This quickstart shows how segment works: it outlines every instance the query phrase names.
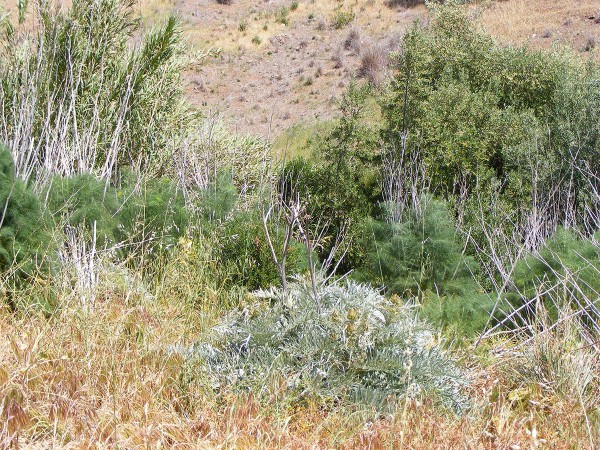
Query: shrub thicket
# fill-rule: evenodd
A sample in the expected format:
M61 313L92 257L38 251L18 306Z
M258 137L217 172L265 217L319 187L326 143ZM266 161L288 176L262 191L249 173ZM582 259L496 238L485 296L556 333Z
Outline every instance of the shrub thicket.
M390 293L398 295L406 301L415 301L422 306L422 313L437 325L453 329L463 335L471 335L483 329L492 307L488 298L478 287L473 278L473 272L477 270L475 262L469 257L464 255L464 244L460 243L446 203L425 197L422 201L422 210L418 212L414 210L406 211L400 222L371 220L368 226L370 233L365 233L370 242L364 246L369 249L365 266L358 271L358 275L361 279L382 286Z
M44 264L50 250L51 237L49 233L48 218L41 202L31 187L15 176L14 164L9 150L0 144L0 273L7 273L11 268L15 270L16 279L34 275Z
M394 305L372 288L351 282L323 287L320 292L322 307L321 314L317 313L311 287L298 281L291 284L286 295L276 291L262 292L261 296L271 299L270 304L259 304L234 314L214 329L211 344L199 343L190 349L191 359L202 363L198 370L208 378L212 388L250 390L259 397L268 398L270 389L284 390L295 401L313 400L329 406L342 402L354 402L373 405L381 411L389 407L393 409L400 398L405 395L412 397L431 396L454 410L462 410L467 406L462 390L467 382L455 362L443 348L428 324L416 318L411 307Z
M573 214L581 224L588 214L589 179L582 175L580 168L591 168L597 175L600 164L600 122L598 113L597 66L560 51L538 51L525 48L500 47L468 20L465 10L455 6L436 6L431 25L424 28L416 26L404 36L401 52L395 61L397 73L382 103L385 120L385 140L401 149L400 138L408 132L408 151L418 150L434 191L450 200L468 202L475 193L484 195L494 189L500 190L502 200L521 213L521 218L535 205L544 204L553 220Z
M380 159L376 133L364 124L365 101L370 93L369 86L352 85L342 100L340 107L342 116L331 132L316 144L312 152L315 156L310 159L294 159L286 165L284 178L279 185L285 200L297 195L304 201L311 219L309 226L314 235L320 235L322 230L316 230L316 225L324 226L325 232L317 250L319 258L327 259L341 234L345 236L345 241L336 254L336 263L345 251L345 256L338 268L340 272L344 273L356 266L363 258L362 250L358 245L360 234L360 225L364 219L377 214L379 210L378 204L381 199L381 190L379 180L379 165Z
M249 290L254 290L278 285L280 281L280 275L271 253L263 227L262 218L255 212L239 212L231 218L216 228L213 233L215 258L219 261L221 281L226 288L241 286ZM306 253L304 246L292 239L287 256L287 269L289 274L301 273L307 270ZM276 254L282 254L285 230L283 225L270 221L267 225Z

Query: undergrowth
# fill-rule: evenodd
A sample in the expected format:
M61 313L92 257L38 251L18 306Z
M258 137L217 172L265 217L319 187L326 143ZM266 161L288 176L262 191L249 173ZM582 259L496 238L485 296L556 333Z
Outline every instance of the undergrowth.
M77 448L538 448L594 448L600 441L598 323L600 195L596 66L564 54L500 47L476 28L454 1L436 7L429 26L416 26L404 37L393 82L376 86L351 85L340 104L341 119L315 127L315 138L297 137L299 159L284 162L281 174L271 159L272 148L264 139L231 133L220 119L193 111L182 96L181 74L186 66L177 18L139 38L133 0L77 0L64 11L39 0L18 2L18 22L0 19L0 138L8 148L0 147L0 447ZM381 103L382 115L367 106L376 96Z
M259 296L271 301L248 307L228 318L215 328L210 344L199 343L190 349L190 357L198 360L200 372L205 367L212 386L248 389L259 397L269 398L274 388L292 395L298 402L317 401L325 406L346 402L374 405L382 411L394 406L405 395L415 399L430 396L452 409L463 412L468 403L462 392L467 380L431 327L415 317L414 307L392 304L371 287L351 282L323 287L319 292L321 311L317 311L311 288L303 282L297 282L285 293L275 291L259 292Z

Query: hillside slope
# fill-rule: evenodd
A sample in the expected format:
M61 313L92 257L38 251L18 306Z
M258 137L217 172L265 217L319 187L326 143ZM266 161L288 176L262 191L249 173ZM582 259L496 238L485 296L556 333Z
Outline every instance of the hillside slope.
M274 136L291 125L329 117L336 112L336 100L353 77L367 76L380 79L387 59L381 54L396 48L400 37L415 20L427 22L427 11L424 5L391 7L386 0L299 1L281 0L234 0L231 5L220 5L214 0L177 0L174 5L169 6L164 2L145 12L156 17L167 12L175 12L183 17L189 39L196 45L220 50L219 54L188 74L188 92L196 105L223 113L237 130ZM480 17L482 26L500 41L509 44L527 43L536 47L549 47L557 43L569 45L582 52L586 46L600 45L600 26L592 17L600 16L600 6L595 0L540 1L510 0L491 4L473 6L473 14Z
M388 51L396 49L401 35L416 21L427 22L427 8L420 2L392 2L385 0L341 0L334 2L326 0L234 0L227 4L221 4L215 0L138 0L138 7L147 27L173 13L182 19L185 35L193 48L204 51L212 48L214 57L207 59L186 73L187 92L194 105L208 113L219 113L228 120L234 130L273 137L294 124L304 124L328 118L337 113L336 101L352 78L368 77L378 81L384 76ZM538 48L559 44L571 46L582 53L591 52L600 45L600 4L595 0L509 0L498 2L479 2L472 6L472 14L479 19L483 28L501 42L508 44L526 44ZM8 0L6 9L16 17L16 0Z

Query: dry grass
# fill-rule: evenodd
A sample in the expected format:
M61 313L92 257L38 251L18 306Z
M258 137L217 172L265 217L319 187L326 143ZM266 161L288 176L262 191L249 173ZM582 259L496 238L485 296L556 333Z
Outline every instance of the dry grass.
M405 448L428 449L591 448L590 439L600 443L597 427L589 434L579 401L547 389L543 381L514 377L514 362L520 357L517 350L506 350L506 343L479 353L494 364L471 355L466 360L473 375L471 394L476 407L463 418L437 411L426 399L399 405L395 419L342 408L326 411L316 405L286 406L273 399L267 404L259 404L249 395L222 394L218 396L187 380L184 359L177 354L168 352L169 345L188 343L197 339L219 310L212 298L193 306L179 290L163 289L157 298L118 291L104 287L94 308L86 312L73 300L66 300L60 315L49 319L37 314L13 315L6 308L0 312L0 410L4 425L0 432L0 445L4 448L139 448L205 448L318 449L322 448L371 449Z
M597 0L567 0L563 1L549 0L511 0L494 2L487 7L481 8L481 23L484 29L501 42L515 44L528 43L535 47L547 47L556 42L574 47L581 51L585 40L590 36L600 36L600 28L591 18L598 12L599 6Z
M390 50L385 45L381 44L372 43L362 47L360 55L360 66L358 71L358 75L367 79L372 84L377 85L381 83L386 79L389 65L389 56Z
M132 277L123 282L122 269L100 270L95 306L82 307L80 295L65 287L60 295L64 302L58 315L48 318L31 311L16 315L6 308L0 309L0 418L0 448L117 448L252 449L382 449L399 448L428 449L514 449L518 448L591 449L600 441L600 413L593 404L600 394L597 384L584 398L569 386L577 386L576 367L587 367L593 373L600 370L599 354L573 345L572 330L568 328L555 339L547 333L527 347L517 347L503 340L476 350L465 349L463 361L473 378L469 394L475 407L462 418L436 409L428 398L399 404L393 417L344 407L332 407L328 411L315 404L282 402L281 389L271 388L274 395L267 403L259 403L250 395L225 391L217 395L188 377L189 369L181 353L168 351L174 345L187 345L202 338L203 334L224 311L222 298L210 286L208 263L185 242L180 255L165 266L159 287L151 288ZM554 363L541 372L535 368L551 353Z
M49 444L66 448L81 448L92 444L107 448L117 442L130 448L151 442L195 441L188 438L190 425L185 413L187 406L198 400L183 391L177 379L182 362L179 357L168 355L166 345L194 335L193 317L197 314L182 303L144 301L136 304L120 296L113 296L98 303L92 312L84 312L73 302L69 301L60 315L49 320L40 315L28 314L21 317L11 316L6 310L1 313L0 328L2 337L0 371L5 377L0 396L6 426L0 443L15 442L22 434L21 441L49 448ZM180 319L184 313L190 321Z
M410 24L416 14L422 14L426 12L424 5L417 6L409 15L399 14L397 8L390 8L385 0L300 1L296 9L289 9L292 2L282 1L267 2L245 0L226 6L211 2L202 2L201 10L204 18L190 19L190 26L187 32L193 42L221 49L226 52L244 51L253 52L262 52L251 41L254 36L259 36L263 43L268 43L272 37L284 34L295 34L299 31L306 31L305 38L311 38L314 33L308 33L309 30L320 31L319 35L331 33L346 34L346 27L336 32L333 28L332 23L339 12L354 12L353 25L367 29L371 35L380 35L397 28L399 23L403 27ZM176 7L179 12L189 13L196 5L186 2ZM153 0L148 2L142 2L147 9L152 9L154 3L166 2L163 0ZM196 22L206 23L206 27L191 26ZM283 24L279 19L284 12L287 20ZM242 28L239 26L242 21L246 26ZM320 20L323 24L319 28Z

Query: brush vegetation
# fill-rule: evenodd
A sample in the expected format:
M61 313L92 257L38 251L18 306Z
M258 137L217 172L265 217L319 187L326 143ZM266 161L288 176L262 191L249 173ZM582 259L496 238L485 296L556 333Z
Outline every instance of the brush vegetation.
M352 282L324 287L319 293L322 309L317 313L311 288L306 282L295 282L286 293L275 291L260 291L256 294L267 301L236 313L214 329L213 343L195 345L191 351L201 371L205 367L210 385L219 390L226 386L234 386L268 398L276 387L278 395L299 402L315 402L325 407L343 402L375 405L380 410L393 408L397 399L406 394L414 398L429 396L449 408L460 411L467 407L467 401L463 394L466 378L428 324L417 319L411 305L394 305L372 288Z
M133 2L121 0L76 1L64 10L49 2L19 2L19 18L0 21L0 323L0 442L2 447L238 448L596 448L600 443L600 284L600 98L598 65L565 49L546 51L501 46L479 30L462 5L429 3L431 23L414 25L400 41L400 51L391 55L392 77L376 84L353 83L341 99L339 118L324 125L291 160L279 161L265 139L231 133L220 119L192 109L183 95L182 75L191 62L176 17L142 33ZM340 28L348 23L340 8Z

